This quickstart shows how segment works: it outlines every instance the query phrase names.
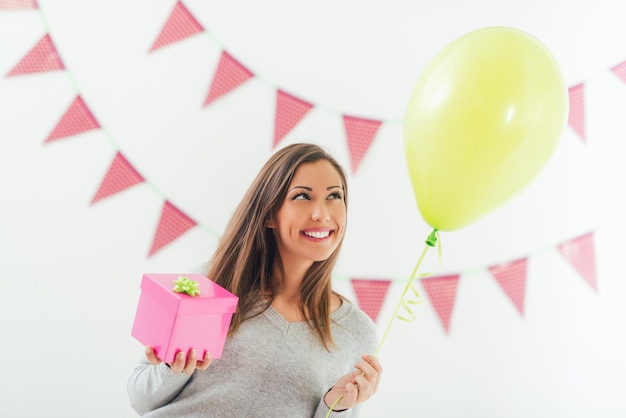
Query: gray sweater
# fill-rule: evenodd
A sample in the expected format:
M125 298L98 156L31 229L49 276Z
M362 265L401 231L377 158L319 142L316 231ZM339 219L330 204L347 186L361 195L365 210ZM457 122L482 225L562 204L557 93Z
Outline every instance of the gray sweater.
M331 314L333 339L337 347L327 352L305 322L289 322L270 306L262 314L243 322L238 332L227 339L221 359L214 360L206 371L196 370L191 376L184 374L173 374L164 362L154 367L143 357L128 379L128 390L131 406L141 415L148 417L201 417L234 418L270 417L275 418L324 417L329 410L322 399L339 377L354 371L354 364L360 360L362 354L373 354L377 345L376 329L372 320L363 312L349 302L343 302L342 306ZM330 417L357 417L360 406L341 412L331 412Z

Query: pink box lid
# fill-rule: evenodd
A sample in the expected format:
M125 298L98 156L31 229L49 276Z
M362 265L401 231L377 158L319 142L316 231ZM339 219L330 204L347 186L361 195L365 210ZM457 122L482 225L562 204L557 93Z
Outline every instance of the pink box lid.
M239 298L203 275L199 274L179 274L145 273L142 278L141 289L156 298L169 310L175 310L180 314L225 313L234 313ZM200 294L195 296L191 296L185 293L173 292L174 282L181 276L186 277L190 280L198 282L199 286Z

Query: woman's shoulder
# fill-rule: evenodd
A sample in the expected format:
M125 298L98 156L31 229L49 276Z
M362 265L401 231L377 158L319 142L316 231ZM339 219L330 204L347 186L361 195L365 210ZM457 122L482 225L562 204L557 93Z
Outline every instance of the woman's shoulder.
M338 345L343 346L352 346L357 351L362 354L367 353L373 354L378 346L378 331L375 323L369 316L354 303L348 299L344 299L343 303L337 312L342 312L341 317L336 320L336 326L333 331L333 337Z
M366 313L350 300L343 298L341 307L331 315L332 318L335 314L339 314L334 318L339 326L349 332L354 337L361 341L367 341L369 345L376 345L378 336L377 327L373 320Z
M346 316L347 320L355 322L361 325L361 326L373 329L376 329L376 325L370 316L366 313L353 302L345 298L343 301L342 307L346 306Z

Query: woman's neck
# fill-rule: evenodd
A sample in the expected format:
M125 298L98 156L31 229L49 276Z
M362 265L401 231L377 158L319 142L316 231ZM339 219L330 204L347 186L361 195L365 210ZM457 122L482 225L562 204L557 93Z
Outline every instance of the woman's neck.
M311 264L307 265L303 263L296 264L292 263L283 263L282 269L277 265L274 266L274 277L280 283L276 294L273 295L271 306L290 322L296 322L305 320L300 311L301 286L305 276Z
M303 280L312 263L306 264L295 264L284 264L282 272L278 266L275 266L274 271L275 278L280 282L280 288L277 294L273 295L271 306L290 322L296 322L310 319L303 317L299 308L301 295L300 291ZM340 298L333 293L330 297L330 311L333 312L341 306L342 302Z
M306 263L287 263L283 262L283 266L282 270L277 264L274 268L274 276L279 281L280 285L279 295L287 302L292 303L297 306L300 296L300 290L305 276L312 264L312 262Z

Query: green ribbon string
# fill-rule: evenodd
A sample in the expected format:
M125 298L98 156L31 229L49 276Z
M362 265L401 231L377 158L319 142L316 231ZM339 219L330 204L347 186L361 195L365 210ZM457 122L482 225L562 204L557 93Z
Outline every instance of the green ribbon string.
M395 319L399 319L405 322L412 322L416 317L412 307L420 303L422 299L421 296L415 287L414 279L417 277L417 272L429 248L436 245L438 249L438 254L439 264L436 270L429 272L420 274L419 277L422 278L431 275L441 267L442 261L442 256L441 247L438 230L434 229L425 241L426 245L420 256L416 265L407 282L399 301L391 318L375 353L377 357L379 353ZM399 314L400 308L404 308L404 314Z
M407 292L410 291L410 294L400 300L400 305L404 310L406 314L402 314L398 313L394 317L405 322L411 322L416 319L416 315L413 310L413 306L419 304L422 300L421 296L415 287L413 283L411 283L408 288Z
M374 356L378 357L379 353L395 319L401 320L405 322L411 322L415 320L416 316L413 310L413 306L419 304L422 300L421 296L415 287L414 280L417 276L417 272L429 248L437 246L438 254L438 268L430 272L420 274L419 277L422 278L431 275L441 268L442 262L442 254L439 233L436 227L428 236L425 242L426 246L422 252L414 269L409 278L398 303L382 337ZM325 417L328 418L334 408L343 398L345 394L337 398L330 407ZM399 312L402 307L405 313L401 314Z
M179 293L185 293L193 297L199 295L200 293L199 287L199 283L195 281L189 280L189 277L179 276L178 279L173 282L175 286L174 285L173 291Z

